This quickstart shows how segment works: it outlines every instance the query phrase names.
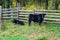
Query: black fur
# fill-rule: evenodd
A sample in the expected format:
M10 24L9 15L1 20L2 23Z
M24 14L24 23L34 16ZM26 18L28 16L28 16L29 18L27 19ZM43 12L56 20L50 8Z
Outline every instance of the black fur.
M17 24L24 25L24 23L25 22L21 21L15 19L14 18L13 23Z
M28 19L29 23L29 27L31 23L32 20L34 23L36 22L40 24L39 25L41 24L46 14L37 14L39 15L35 14L30 14L29 17L29 21Z

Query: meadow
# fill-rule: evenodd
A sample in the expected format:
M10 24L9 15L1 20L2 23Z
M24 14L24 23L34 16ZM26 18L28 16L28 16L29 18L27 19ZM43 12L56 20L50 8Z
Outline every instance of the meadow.
M42 23L41 25L37 25L39 24L37 22L36 24L32 22L31 26L28 26L28 23L25 23L25 25L17 25L13 23L12 24L12 20L4 20L4 29L2 30L0 30L0 40L60 40L60 24L52 23Z
M43 23L41 25L38 25L38 23L34 23L32 22L31 26L28 26L28 22L27 23L25 22L25 25L16 25L16 24L12 23L12 20L4 20L4 28L2 30L0 29L0 40L60 40L60 24L57 23L49 23L48 21L47 23ZM33 3L33 1L29 2L29 4L26 4L25 8L24 7L20 9L25 9L25 10L33 10L34 8L39 10L45 10L45 7L46 6L45 3L42 3L39 5L36 4L36 3ZM51 0L52 2L49 1L48 3L50 4L48 5L48 10L50 10L50 9L52 10L56 8L54 7L54 2ZM15 0L13 1L12 8L15 8L17 6L16 4L17 4ZM6 6L7 7L9 3L8 4L6 0L5 1L3 1L3 6ZM60 4L58 5L58 9L60 9ZM58 18L57 19L60 19L60 17ZM47 17L47 18L50 18L50 17ZM51 19L53 19L51 16ZM33 4L31 4L32 2ZM56 19L54 18L54 19ZM22 0L23 1L23 0ZM26 2L25 2L26 3ZM24 4L24 3L23 4ZM53 15L52 16L53 16ZM54 15L55 16L55 15ZM60 16L60 15L59 15ZM52 22L52 21L51 22Z

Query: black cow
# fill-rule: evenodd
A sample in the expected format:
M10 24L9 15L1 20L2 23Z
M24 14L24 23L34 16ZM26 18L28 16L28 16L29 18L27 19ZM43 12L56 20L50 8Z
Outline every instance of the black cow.
M25 22L21 21L15 19L14 18L13 23L17 24L24 25L24 23Z
M29 17L29 21L28 19L29 23L29 27L31 23L31 21L39 23L39 26L41 24L46 14L30 14Z

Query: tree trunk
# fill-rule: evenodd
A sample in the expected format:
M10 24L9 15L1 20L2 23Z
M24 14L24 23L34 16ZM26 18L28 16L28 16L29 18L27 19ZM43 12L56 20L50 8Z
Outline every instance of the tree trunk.
M55 10L58 10L58 3L55 2Z
M48 0L46 0L46 9L48 9Z

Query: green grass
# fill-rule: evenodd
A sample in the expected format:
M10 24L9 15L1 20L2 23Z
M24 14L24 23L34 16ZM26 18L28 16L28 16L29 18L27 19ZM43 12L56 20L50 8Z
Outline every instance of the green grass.
M29 40L29 39L23 36L17 35L11 35L7 37L5 36L2 37L1 35L0 40Z
M42 36L38 36L35 40L47 40L46 37Z
M30 27L29 28L28 23L24 23L26 24L22 26L23 25L15 25L14 22L13 24L11 20L6 20L4 21L5 29L6 30L0 30L0 40L4 40L5 37L5 40L8 40L6 39L11 40L17 40L15 39L20 40L26 40L24 39L29 40L33 40L37 37L41 35L44 36L49 40L49 39L54 40L55 40L55 39L60 40L59 37L60 39L60 24L47 23L41 23L43 24L39 26L38 24L34 24L33 21ZM53 39L52 39L52 38L53 38Z

